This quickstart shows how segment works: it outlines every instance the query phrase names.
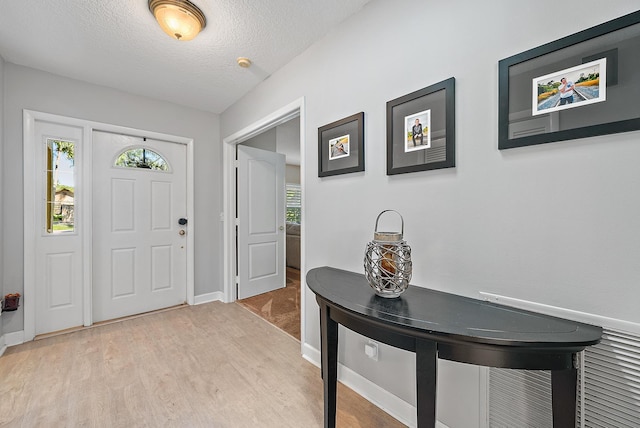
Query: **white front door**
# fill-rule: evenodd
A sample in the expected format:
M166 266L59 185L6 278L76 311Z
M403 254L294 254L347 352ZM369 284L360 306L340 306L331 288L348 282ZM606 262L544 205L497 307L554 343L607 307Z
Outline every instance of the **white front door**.
M93 321L97 322L186 303L187 236L186 217L186 146L180 144L94 131L93 140Z
M240 299L285 287L285 155L240 145L238 145L238 187L237 191L238 221L238 297Z

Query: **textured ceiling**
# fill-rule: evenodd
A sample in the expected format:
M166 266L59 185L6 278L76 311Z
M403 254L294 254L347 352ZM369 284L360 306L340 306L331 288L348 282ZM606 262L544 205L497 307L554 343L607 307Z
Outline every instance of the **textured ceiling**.
M217 113L222 112L267 77L291 60L349 16L362 8L370 0L192 0L206 14L207 26L195 40L180 43L163 33L148 9L146 0L0 0L0 55L5 61L137 94ZM236 65L236 57L249 57L254 63L248 70Z

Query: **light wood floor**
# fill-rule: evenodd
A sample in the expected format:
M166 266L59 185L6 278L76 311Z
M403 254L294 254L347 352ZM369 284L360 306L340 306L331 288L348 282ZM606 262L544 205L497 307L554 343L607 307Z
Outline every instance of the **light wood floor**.
M0 426L5 427L248 427L322 427L322 383L318 368L300 357L300 342L237 305L215 302L209 304L180 308L44 339L9 348L0 359ZM399 427L403 425L341 384L338 391L338 427Z

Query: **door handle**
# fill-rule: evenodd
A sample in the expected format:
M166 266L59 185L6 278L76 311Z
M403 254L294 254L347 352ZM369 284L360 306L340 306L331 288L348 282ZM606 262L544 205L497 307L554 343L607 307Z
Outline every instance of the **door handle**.
M279 229L280 231L284 230L284 226L280 226Z
M186 234L186 231L184 229L180 229L178 233L182 236Z

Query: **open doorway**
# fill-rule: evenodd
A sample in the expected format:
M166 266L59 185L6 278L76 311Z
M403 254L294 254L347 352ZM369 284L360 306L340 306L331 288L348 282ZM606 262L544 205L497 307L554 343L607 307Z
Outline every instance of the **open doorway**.
M286 176L285 181L287 213L283 218L280 227L285 238L285 262L281 265L286 274L284 287L251 297L252 301L245 300L239 303L304 343L304 298L305 290L301 286L301 274L304 270L303 237L304 224L303 203L303 186L304 166L301 161L304 157L304 127L303 98L277 111L267 117L224 139L225 191L225 301L230 302L236 301L242 293L238 294L240 278L238 266L242 256L237 239L237 219L242 209L237 202L236 194L240 180L236 172L238 146L267 150L284 155L286 159Z
M285 276L286 280L284 286L246 298L240 298L242 294L238 294L238 303L300 341L300 256L301 202L300 169L300 119L296 117L263 132L237 145L277 153L285 157L285 193L284 197L286 222L284 239L285 247ZM238 207L238 217L243 217L242 211L246 209L239 202ZM243 257L241 250L238 254L238 263L242 265ZM243 248L241 238L237 247ZM243 276L239 275L240 284L244 281ZM238 182L242 182L242 177L238 177ZM239 175L244 172L239 168Z

